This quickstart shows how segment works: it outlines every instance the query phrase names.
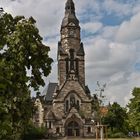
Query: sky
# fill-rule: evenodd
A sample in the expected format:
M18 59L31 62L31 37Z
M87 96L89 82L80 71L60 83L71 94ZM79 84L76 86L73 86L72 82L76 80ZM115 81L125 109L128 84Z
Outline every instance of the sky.
M106 103L110 101L111 103L116 102L124 106L128 103L130 98L132 98L131 94L134 87L140 87L140 21L140 0L74 0L76 11L76 15L80 21L81 31L81 38L84 45L85 52L86 74L86 85L88 85L90 90L92 94L99 94L97 83L98 80L101 88L106 83L105 91L103 93L104 97L105 96L104 100ZM3 7L6 12L10 13L14 16L19 15L23 15L28 18L28 17L33 16L37 22L36 24L39 29L40 33L44 40L42 41L48 46L50 46L50 55L54 60L52 67L52 73L45 79L46 85L50 82L57 82L57 45L60 38L60 28L62 20L64 16L65 4L66 0L0 0L0 7ZM41 90L43 90L44 86Z

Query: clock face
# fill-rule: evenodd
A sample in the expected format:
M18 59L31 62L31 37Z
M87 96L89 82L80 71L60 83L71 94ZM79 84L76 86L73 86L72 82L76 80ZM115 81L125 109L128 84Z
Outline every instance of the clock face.
M74 28L73 30L72 28L69 32L69 36L71 37L75 37L76 35Z
M70 34L70 36L74 36L74 30L70 30L69 36Z

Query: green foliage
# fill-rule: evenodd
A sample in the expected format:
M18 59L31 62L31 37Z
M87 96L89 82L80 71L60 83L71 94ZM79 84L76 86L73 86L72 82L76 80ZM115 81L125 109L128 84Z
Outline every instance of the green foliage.
M111 130L109 134L108 132L108 137L111 138L126 138L127 136L122 132L118 132L114 133L114 131L112 134Z
M36 127L32 124L31 124L29 125L28 125L25 133L23 137L23 140L31 140L40 139L44 138L47 133L47 128L45 127Z
M140 88L135 87L132 92L133 97L131 98L129 103L127 107L128 107L129 112L128 113L129 122L129 126L132 131L139 131L140 133Z
M50 48L42 44L42 38L39 34L39 32L35 25L35 21L32 17L26 20L23 16L11 17L13 16L4 12L0 17L0 140L6 139L11 140L20 140L21 136L25 131L27 125L32 115L33 106L30 95L30 88L34 88L34 90L38 91L40 85L44 86L44 81L41 76L46 76L50 73L52 60L48 55ZM32 74L27 74L30 70Z
M92 103L91 101L92 105L93 119L97 122L99 122L101 117L100 110L100 100L99 100L97 95L95 93L92 98Z
M126 133L127 133L127 128L125 127L127 123L126 121L127 117L127 114L125 109L121 107L118 103L115 102L111 105L110 106L108 112L108 113L102 120L103 124L109 125L108 126L110 129L112 134L113 133L119 132Z
M99 100L96 94L94 94L92 98L92 110L95 111L99 111L100 106L99 101Z

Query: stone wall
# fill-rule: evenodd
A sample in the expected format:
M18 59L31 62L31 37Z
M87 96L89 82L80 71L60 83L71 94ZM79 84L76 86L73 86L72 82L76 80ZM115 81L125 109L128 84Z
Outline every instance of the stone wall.
M35 102L35 106L37 109L36 113L34 114L33 121L34 122L36 126L40 127L44 125L44 118L43 120L44 116L44 109L40 100L40 99L37 98Z
M64 103L62 102L57 102L53 103L53 111L57 118L63 119L62 118L64 115Z
M59 94L58 92L57 99L56 100L60 101L64 101L64 99L71 91L75 91L76 94L77 92L77 94L81 99L82 101L86 102L90 102L90 100L86 94L85 91L84 87L81 86L78 80L70 80L66 82L62 89L60 89Z
M91 103L82 103L81 107L81 111L84 115L85 118L90 118L91 116Z
M59 81L59 85L62 85L64 82L66 78L66 63L65 65L66 62L62 59L58 61L58 68L59 66L58 73L59 78L58 76Z

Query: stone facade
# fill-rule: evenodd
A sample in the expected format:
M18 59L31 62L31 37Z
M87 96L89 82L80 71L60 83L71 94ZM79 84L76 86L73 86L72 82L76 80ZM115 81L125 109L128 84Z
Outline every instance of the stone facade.
M36 127L37 126L41 127L43 125L44 121L43 119L44 115L44 109L40 99L38 98L36 99L34 105L35 103L35 107L37 107L37 109L34 116L33 121Z
M77 136L86 137L95 135L95 131L94 124L92 121L91 99L90 92L87 86L85 86L85 54L83 44L80 37L80 29L79 22L75 14L75 8L74 4L72 0L67 0L65 10L65 15L63 19L60 32L61 38L58 44L58 83L49 83L48 88L44 90L45 95L41 105L38 100L38 108L43 111L40 111L39 126L43 125L47 127L49 131L48 132L55 135L68 136Z

